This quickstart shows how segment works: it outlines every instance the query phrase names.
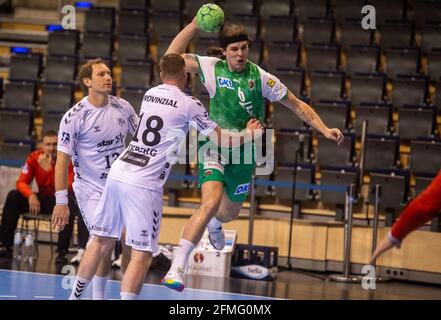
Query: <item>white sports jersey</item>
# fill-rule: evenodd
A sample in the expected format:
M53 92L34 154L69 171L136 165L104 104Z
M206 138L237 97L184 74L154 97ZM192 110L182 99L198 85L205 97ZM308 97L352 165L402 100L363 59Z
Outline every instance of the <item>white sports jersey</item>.
M109 173L109 178L153 190L162 188L170 172L171 168L178 153L178 146L181 140L185 138L189 125L193 126L205 136L216 128L217 124L209 118L208 113L199 100L182 92L177 86L164 84L153 88L146 92L141 107L139 129L128 147L115 162Z
M139 120L132 106L126 100L113 96L109 96L108 104L100 108L93 106L88 100L86 96L66 113L61 120L58 138L58 144L57 149L71 156L75 174L73 186L75 191L82 186L89 189L91 188L96 191L102 192L109 171L112 164L124 149L125 138L128 132L133 135L136 130Z

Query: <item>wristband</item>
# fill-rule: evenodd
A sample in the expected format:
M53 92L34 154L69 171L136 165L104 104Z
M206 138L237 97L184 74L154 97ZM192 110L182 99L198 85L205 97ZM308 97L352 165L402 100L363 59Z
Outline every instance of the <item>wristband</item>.
M68 203L68 192L65 188L64 190L62 190L55 192L56 201L56 205L67 205Z

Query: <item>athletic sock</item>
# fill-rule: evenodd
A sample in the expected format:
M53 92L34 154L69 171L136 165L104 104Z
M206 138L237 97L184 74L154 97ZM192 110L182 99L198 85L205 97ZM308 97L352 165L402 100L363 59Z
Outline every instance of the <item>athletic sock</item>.
M133 293L127 292L122 292L120 293L121 299L122 300L136 300L138 299L138 295Z
M104 300L105 298L105 290L107 279L107 277L102 277L95 275L93 278L92 283L93 281L93 300Z
M181 267L184 271L187 264L190 253L192 252L195 247L195 245L191 242L185 239L181 239L179 243L179 248L174 256L173 263L171 268Z
M74 287L69 298L69 300L79 300L82 294L85 290L87 287L90 281L90 280L85 279L78 276L76 276L75 279L74 283Z

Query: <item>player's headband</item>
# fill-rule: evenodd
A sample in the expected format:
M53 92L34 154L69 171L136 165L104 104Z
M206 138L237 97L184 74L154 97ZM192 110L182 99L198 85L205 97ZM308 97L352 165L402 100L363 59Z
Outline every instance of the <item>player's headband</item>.
M226 49L227 46L232 43L243 41L248 41L249 47L251 47L252 43L252 42L246 34L238 34L240 35L236 35L228 37L224 37L220 39L220 44L221 48Z

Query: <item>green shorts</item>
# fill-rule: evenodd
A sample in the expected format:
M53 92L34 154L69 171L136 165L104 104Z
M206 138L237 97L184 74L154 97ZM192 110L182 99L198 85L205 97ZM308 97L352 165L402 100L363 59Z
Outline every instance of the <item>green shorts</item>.
M200 188L204 182L211 181L218 181L224 183L224 189L230 201L237 202L244 202L250 189L253 172L255 167L255 163L247 164L240 163L238 164L230 164L231 162L223 165L222 161L215 159L216 157L205 158L201 156L198 164L199 172L198 188Z

